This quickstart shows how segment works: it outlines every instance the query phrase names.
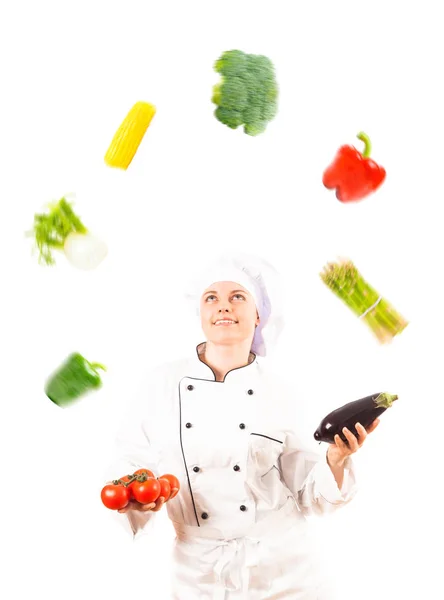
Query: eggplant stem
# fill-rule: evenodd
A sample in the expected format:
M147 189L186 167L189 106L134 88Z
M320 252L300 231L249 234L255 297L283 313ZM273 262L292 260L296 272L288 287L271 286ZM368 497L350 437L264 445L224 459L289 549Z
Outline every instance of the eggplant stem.
M382 407L387 408L391 407L394 401L398 399L398 395L394 395L387 393L381 393L375 400L375 405L376 403L377 407Z

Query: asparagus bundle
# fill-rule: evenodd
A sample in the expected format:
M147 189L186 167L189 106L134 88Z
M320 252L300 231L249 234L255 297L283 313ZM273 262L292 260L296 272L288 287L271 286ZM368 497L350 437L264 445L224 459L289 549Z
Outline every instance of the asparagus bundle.
M408 323L391 305L387 300L383 298L366 282L353 263L347 259L342 259L336 263L327 263L320 276L324 283L360 318L368 325L381 344L389 342L398 334L404 330Z

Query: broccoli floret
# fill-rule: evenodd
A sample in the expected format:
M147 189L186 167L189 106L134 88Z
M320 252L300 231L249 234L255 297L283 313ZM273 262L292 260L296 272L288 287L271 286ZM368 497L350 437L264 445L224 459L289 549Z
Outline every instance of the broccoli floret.
M215 63L214 68L221 76L221 81L214 86L213 91L212 102L217 105L214 115L222 123L233 129L243 125L245 133L253 136L264 132L269 121L273 119L277 113L278 88L275 76L273 63L267 57L260 55L247 54L239 50L231 50L223 53Z

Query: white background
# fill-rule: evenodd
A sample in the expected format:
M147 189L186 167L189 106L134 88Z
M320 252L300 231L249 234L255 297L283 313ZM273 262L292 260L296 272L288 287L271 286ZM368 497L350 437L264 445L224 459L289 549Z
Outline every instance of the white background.
M328 411L379 390L398 394L400 398L355 457L361 483L360 494L341 513L314 523L343 599L437 598L442 590L440 551L431 547L443 534L442 503L442 246L443 37L438 2L233 2L111 2L16 2L3 5L0 20L1 81L0 112L1 282L1 460L3 477L0 515L4 598L120 598L129 596L168 598L168 551L174 535L164 510L154 537L133 544L100 502L101 476L109 459L115 432L129 397L143 371L192 351L201 338L182 300L183 281L199 261L230 248L259 253L277 267L285 279L287 328L273 362L292 376L308 402L314 430ZM218 78L212 65L223 51L234 48L269 56L274 63L280 90L279 114L260 137L251 137L223 126L214 117L210 90ZM33 214L68 192L76 192L76 209L88 228L108 242L109 257L93 272L75 271L60 254L55 268L39 266L23 233L32 226ZM350 256L364 277L411 322L391 345L384 347L321 282L318 274L326 262L340 256ZM322 173L342 143L362 145L354 136L363 129L374 143L372 157L387 169L387 179L378 192L359 203L343 205L321 185ZM42 389L46 378L72 350L109 366L102 390L64 411L49 402ZM107 168L102 160L113 134L130 107L139 99L153 103L158 110L130 168L125 172Z

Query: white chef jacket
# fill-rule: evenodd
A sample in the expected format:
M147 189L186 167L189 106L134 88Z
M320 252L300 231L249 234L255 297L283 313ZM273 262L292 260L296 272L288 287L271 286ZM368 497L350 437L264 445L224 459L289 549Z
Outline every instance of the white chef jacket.
M351 456L346 459L343 485L339 489L326 458L326 447L321 453L303 418L303 405L294 392L280 377L268 371L263 358L252 355L248 365L230 371L223 382L216 382L214 373L200 358L205 343L198 346L191 357L166 363L150 372L128 413L116 439L116 454L105 475L106 482L142 468L149 468L158 476L168 473L174 474L180 481L180 493L165 505L176 532L173 554L173 583L172 598L183 600L217 600L290 598L296 600L324 600L317 583L319 577L307 529L307 517L330 513L350 502L357 492L355 469ZM124 513L112 512L134 539L147 532L158 513L131 511Z

